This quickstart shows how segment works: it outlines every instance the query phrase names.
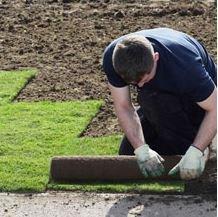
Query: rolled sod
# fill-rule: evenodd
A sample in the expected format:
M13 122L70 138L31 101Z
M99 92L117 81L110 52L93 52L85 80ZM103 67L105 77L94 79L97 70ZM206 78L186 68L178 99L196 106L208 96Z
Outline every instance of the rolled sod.
M95 156L97 157L85 156L65 157L53 157L51 162L50 175L50 179L55 182L64 183L83 181L87 182L92 181L126 181L141 180L145 180L145 177L141 173L138 167L136 157L134 156ZM165 159L164 166L166 171L162 176L151 179L166 180L179 180L178 176L174 177L167 176L167 173L178 163L182 156L161 156Z

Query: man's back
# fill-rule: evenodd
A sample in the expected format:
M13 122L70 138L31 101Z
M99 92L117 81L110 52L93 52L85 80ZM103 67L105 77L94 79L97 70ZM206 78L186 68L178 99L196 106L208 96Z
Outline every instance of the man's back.
M153 80L143 86L143 88L151 88L173 93L173 94L186 95L192 100L196 102L201 101L208 97L211 93L214 87L214 83L216 83L216 70L214 64L205 49L198 41L184 33L167 28L155 28L157 29L143 30L130 34L136 34L144 36L152 43L154 50L160 54L160 58L158 62L157 71L156 75ZM112 62L112 56L115 45L126 36L122 36L111 43L105 50L103 62L104 70L111 84L116 87L123 87L127 85L123 79L115 72Z

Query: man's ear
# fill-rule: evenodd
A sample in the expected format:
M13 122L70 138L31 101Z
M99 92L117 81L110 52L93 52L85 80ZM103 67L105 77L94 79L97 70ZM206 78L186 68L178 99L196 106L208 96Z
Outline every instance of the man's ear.
M156 52L154 54L154 60L155 62L159 60L159 54L160 53Z

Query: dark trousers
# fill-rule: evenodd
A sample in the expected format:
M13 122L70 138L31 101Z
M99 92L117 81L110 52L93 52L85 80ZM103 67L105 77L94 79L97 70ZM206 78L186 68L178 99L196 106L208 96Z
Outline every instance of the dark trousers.
M140 118L141 123L145 140L149 147L157 152L162 155L169 155L184 154L192 143L196 135L205 113L197 104L190 101L186 98L179 97L165 92L161 92L153 90L142 90L138 94L138 100L140 107L137 111ZM119 155L134 155L134 150L132 146L128 140L126 136L124 136L121 143L119 151Z

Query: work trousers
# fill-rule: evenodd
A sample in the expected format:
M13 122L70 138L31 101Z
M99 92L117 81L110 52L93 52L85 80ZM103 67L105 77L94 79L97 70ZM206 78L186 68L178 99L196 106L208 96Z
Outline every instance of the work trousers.
M188 98L177 96L167 92L160 91L149 89L142 89L138 92L138 101L140 106L137 112L139 116L145 140L149 147L157 152L162 155L183 155L187 150L192 143L198 131L200 125L204 117L205 111L196 104L188 100ZM121 155L134 155L134 150L132 146L128 140L126 136L124 136L121 142L119 153Z

